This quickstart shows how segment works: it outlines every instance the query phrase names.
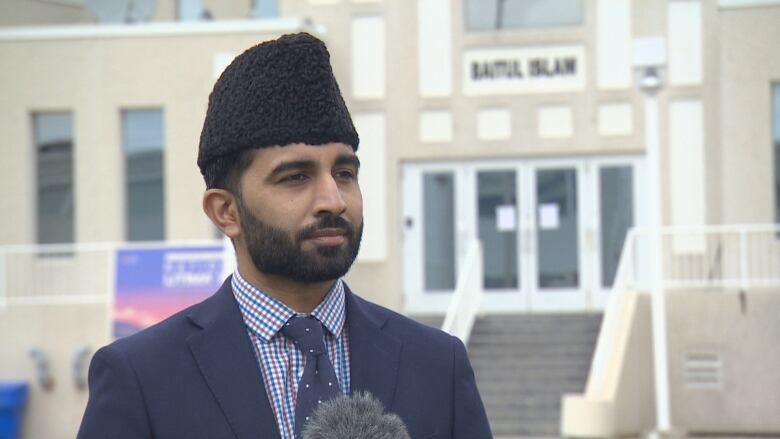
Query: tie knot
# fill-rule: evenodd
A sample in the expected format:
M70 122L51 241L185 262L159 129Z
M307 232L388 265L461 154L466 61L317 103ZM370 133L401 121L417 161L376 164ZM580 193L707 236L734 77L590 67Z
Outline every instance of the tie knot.
M323 328L321 323L314 317L294 316L283 326L281 331L284 336L294 341L305 355L311 355L316 356L325 352L323 340Z

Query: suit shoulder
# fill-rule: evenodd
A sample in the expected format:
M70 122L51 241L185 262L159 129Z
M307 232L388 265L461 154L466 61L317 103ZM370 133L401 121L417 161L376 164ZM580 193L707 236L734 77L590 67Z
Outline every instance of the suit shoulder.
M383 330L407 341L416 341L420 343L442 343L448 346L452 343L453 337L440 329L421 323L390 309L361 298L353 293L354 298L358 301L365 312L373 317L376 322L381 326Z

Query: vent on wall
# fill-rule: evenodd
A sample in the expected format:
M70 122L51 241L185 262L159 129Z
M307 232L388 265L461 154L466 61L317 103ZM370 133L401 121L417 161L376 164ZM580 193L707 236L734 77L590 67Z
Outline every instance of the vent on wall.
M684 376L686 388L693 389L721 389L722 385L722 363L719 354L715 353L696 352L687 354L685 359L684 370Z

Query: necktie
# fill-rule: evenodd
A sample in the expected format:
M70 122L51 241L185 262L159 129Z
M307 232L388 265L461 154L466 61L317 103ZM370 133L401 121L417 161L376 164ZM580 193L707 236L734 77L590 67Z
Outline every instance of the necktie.
M341 394L335 371L326 351L323 341L323 328L321 322L310 316L293 316L282 329L283 335L294 341L305 357L305 367L299 382L297 396L295 412L295 424L296 438L299 438L305 424L309 419L313 410L321 403Z

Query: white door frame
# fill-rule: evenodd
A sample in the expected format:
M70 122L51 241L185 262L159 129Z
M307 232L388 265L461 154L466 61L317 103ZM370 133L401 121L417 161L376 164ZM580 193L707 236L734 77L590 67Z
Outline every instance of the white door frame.
M458 267L462 264L467 243L478 235L477 173L481 171L515 171L516 175L517 243L519 284L517 290L486 290L482 309L487 312L576 311L604 309L610 289L601 288L599 169L606 165L620 165L633 166L634 224L641 225L646 215L644 203L640 203L640 195L644 194L644 161L642 156L628 155L624 156L607 156L438 162L402 163L402 260L405 307L408 312L423 313L440 313L447 309L452 291L424 292L424 237L423 174L433 172L448 172L454 176L454 196L455 262ZM578 249L579 280L577 289L543 290L538 289L538 260L536 192L536 171L545 169L575 169L577 181Z

